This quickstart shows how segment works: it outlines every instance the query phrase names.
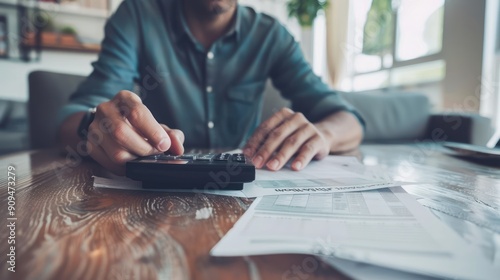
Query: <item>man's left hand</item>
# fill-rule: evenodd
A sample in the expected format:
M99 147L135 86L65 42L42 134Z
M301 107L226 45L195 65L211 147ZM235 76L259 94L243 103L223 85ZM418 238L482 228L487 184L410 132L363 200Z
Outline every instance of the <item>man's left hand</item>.
M303 168L314 158L321 159L328 155L330 150L330 145L327 140L325 135L301 113L295 112L288 108L283 108L259 126L247 143L243 151L245 155L251 157L256 168L261 168L265 166L269 169L275 171L280 169L295 155L291 166L293 170L297 171Z

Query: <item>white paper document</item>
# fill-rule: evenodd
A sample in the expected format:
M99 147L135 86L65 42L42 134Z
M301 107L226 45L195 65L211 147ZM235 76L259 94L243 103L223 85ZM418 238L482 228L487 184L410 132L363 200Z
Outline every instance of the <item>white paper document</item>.
M320 161L313 161L305 168L299 172L291 170L288 165L279 171L271 171L263 169L256 171L256 178L254 182L245 185L243 191L247 197L256 197L268 195L287 194L299 194L347 192L367 190L399 186L401 182L393 182L389 176L381 169L374 167L368 167L359 162L355 157L333 156L329 156Z
M361 262L424 275L465 279L492 279L500 274L475 250L467 246L457 234L442 223L401 188L382 189L360 192L321 194L276 195L257 198L251 206L235 225L211 251L212 256L229 256L296 253L301 254L316 254Z
M351 261L329 256L331 257L319 257L322 261L332 266L343 274L353 279L360 280L402 280L400 279L409 280L430 280L443 279L425 275L401 271L379 266L353 261Z
M333 156L329 156L320 161L313 161L305 168L299 172L293 171L287 166L280 171L256 170L256 180L251 183L245 183L242 191L233 191L206 189L190 190L150 189L143 189L141 182L131 180L127 178L113 176L110 178L94 177L94 187L133 190L143 190L174 192L192 192L212 194L242 197L257 197L266 195L287 194L298 194L347 192L368 190L399 186L402 182L394 182L381 170L377 168L364 166L355 157Z

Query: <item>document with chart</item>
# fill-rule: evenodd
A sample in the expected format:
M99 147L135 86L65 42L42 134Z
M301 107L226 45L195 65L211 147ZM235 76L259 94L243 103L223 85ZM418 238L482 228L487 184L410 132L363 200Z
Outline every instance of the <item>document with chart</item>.
M279 171L257 170L255 181L245 185L243 191L247 197L258 197L268 195L291 194L305 194L324 193L347 192L360 191L392 187L401 185L401 182L394 182L384 171L379 168L371 166L365 166L354 157L338 156L329 156L320 161L313 161L305 168L299 172L291 170L288 166Z
M493 269L482 256L464 243L458 235L441 222L400 187L358 192L322 194L303 194L264 196L256 199L249 209L234 226L211 251L212 256L229 256L296 253L301 254L315 254L352 260L405 271L439 277L486 279L494 273Z

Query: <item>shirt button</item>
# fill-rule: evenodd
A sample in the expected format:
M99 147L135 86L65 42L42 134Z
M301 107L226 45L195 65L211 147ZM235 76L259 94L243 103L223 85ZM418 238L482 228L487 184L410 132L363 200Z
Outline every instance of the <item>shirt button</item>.
M208 128L212 129L214 127L214 123L211 121L209 121L207 125L208 125Z
M212 58L213 60L214 56L213 52L208 52L207 57L207 58L211 60Z
M206 89L207 92L210 93L214 90L213 89L211 86L207 86Z

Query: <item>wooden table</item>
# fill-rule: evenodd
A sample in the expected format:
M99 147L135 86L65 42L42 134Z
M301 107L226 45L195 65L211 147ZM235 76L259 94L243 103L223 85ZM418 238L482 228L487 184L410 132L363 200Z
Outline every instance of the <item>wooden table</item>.
M283 255L229 258L209 257L209 251L232 226L250 205L252 200L201 194L175 194L98 189L92 188L92 175L102 172L100 166L88 161L76 162L67 160L56 151L47 150L22 153L0 158L1 177L0 216L3 221L0 242L0 279L9 279L346 279L341 273L310 256L302 255ZM432 145L388 145L384 146L364 146L354 152L366 165L382 165L396 180L425 181L430 184L404 187L407 191L418 196L421 203L435 210L436 215L460 233L467 241L480 247L491 260L500 262L500 169L476 165L444 155ZM7 166L15 166L15 213L10 217L8 211ZM8 272L9 236L11 232L5 229L10 222L15 222L15 273ZM213 208L210 216L199 215L206 208ZM311 261L316 262L317 268L313 270L306 268Z

